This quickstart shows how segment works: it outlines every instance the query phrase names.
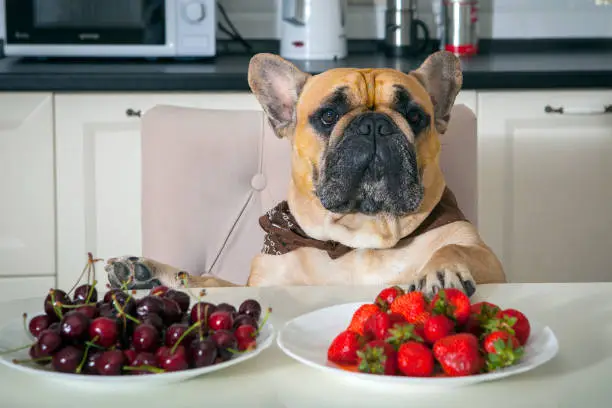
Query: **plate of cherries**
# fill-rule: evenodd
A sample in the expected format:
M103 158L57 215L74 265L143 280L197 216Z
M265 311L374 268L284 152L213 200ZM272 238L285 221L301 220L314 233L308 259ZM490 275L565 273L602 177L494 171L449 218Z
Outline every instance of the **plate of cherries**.
M189 291L174 290L161 285L138 297L135 291L112 289L99 298L95 280L76 287L73 293L52 288L41 303L41 308L14 319L0 329L0 363L14 369L54 379L130 385L136 383L170 383L182 381L243 362L256 356L273 343L274 329L267 319L271 309L264 309L256 299L245 299L239 304L206 302L201 295L195 296Z

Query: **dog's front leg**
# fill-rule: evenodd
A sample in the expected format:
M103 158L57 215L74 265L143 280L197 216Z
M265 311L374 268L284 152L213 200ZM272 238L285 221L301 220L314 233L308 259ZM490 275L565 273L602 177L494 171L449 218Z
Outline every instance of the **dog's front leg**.
M122 256L108 259L105 268L111 288L120 288L123 284L129 289L151 289L154 287L162 285L172 288L179 288L184 287L183 281L187 281L187 286L195 288L239 286L228 281L209 275L194 275L175 267L148 258L132 256Z
M461 245L451 244L443 247L434 252L430 259L419 272L416 279L408 285L408 290L412 291L417 290L424 292L427 296L432 296L439 290L443 288L456 288L461 290L471 297L475 293L477 284L492 283L503 283L507 281L501 265L497 258L490 249L483 245Z

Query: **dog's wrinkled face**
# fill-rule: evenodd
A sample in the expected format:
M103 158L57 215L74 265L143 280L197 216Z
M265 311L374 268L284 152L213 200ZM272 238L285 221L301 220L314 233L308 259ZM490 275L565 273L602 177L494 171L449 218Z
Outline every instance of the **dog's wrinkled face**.
M429 57L420 69L409 74L390 69L333 69L316 76L305 74L283 59L267 54L256 55L251 64L249 79L252 89L262 105L277 135L290 137L293 144L293 181L297 189L306 194L314 194L326 210L338 214L357 213L369 215L384 214L402 216L415 212L423 201L425 192L422 181L423 171L427 166L436 165L440 146L438 135L444 132L448 119L448 114L461 83L456 57L446 53L436 53Z
M298 133L295 140L313 136L323 142L320 160L315 160L313 172L315 193L325 208L335 213L357 212L367 214L389 213L395 215L403 215L417 210L423 198L418 148L428 143L418 143L429 137L428 129L431 123L431 111L410 92L410 82L388 72L358 71L342 75L347 84L340 83L326 95L314 110L308 114L307 124L303 126L298 110ZM315 79L325 82L325 75Z

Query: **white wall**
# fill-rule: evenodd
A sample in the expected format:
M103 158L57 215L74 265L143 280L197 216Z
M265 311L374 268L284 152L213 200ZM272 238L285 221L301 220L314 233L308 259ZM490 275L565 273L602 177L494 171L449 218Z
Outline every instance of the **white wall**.
M570 37L574 38L603 37L612 38L612 0L480 0L480 38L510 39ZM235 25L246 38L278 38L276 12L278 0L222 0ZM383 34L381 25L384 21L384 10L385 0L349 0L350 7L349 11L347 33L349 38L358 39L381 38ZM433 28L432 0L419 0L420 17ZM596 3L609 3L609 5L597 5Z

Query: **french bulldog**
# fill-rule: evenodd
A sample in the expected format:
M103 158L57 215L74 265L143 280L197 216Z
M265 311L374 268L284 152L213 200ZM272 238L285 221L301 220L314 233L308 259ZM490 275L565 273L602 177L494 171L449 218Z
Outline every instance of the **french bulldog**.
M410 290L420 290L430 295L443 288L459 288L471 297L477 284L506 282L506 277L498 258L483 241L475 227L461 213L453 194L447 186L439 164L440 136L446 131L455 99L462 86L461 62L451 53L441 51L430 55L418 69L408 73L392 69L368 69L336 68L314 76L303 72L290 62L271 54L257 54L252 58L249 68L249 86L262 107L275 134L291 143L291 179L287 199L261 217L260 224L266 233L263 251L252 260L248 286L294 285L400 285ZM131 279L131 284L140 287L159 283L174 287L187 283L193 287L230 286L235 284L210 276L196 276L150 259L125 256L108 260L106 268L112 285Z

